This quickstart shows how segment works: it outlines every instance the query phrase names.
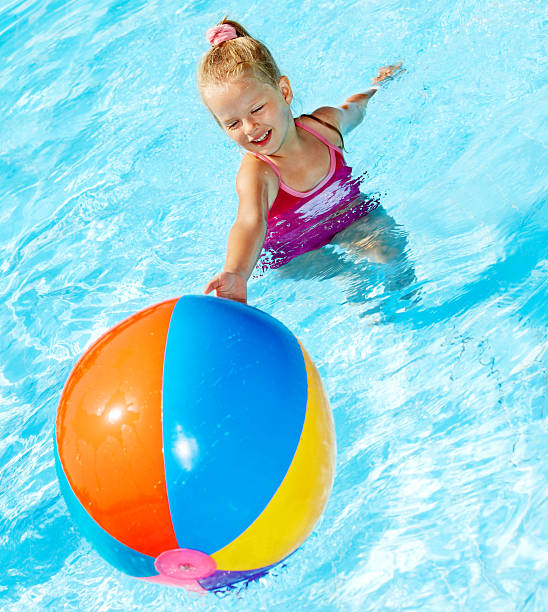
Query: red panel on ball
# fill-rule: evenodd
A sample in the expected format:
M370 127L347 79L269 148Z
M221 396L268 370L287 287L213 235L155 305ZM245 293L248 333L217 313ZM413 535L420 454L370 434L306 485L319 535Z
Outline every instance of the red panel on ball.
M94 520L111 535L127 546L142 553L155 557L164 551L178 547L171 519L167 495L162 447L161 407L164 354L170 318L177 299L173 299L139 312L115 327L97 341L77 363L64 389L57 418L57 440L60 459L69 482L75 494Z

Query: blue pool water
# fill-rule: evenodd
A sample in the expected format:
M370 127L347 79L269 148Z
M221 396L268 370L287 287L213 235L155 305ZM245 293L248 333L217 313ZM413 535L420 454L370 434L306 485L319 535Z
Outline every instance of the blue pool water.
M150 610L548 610L547 321L548 268L546 24L541 0L417 0L265 2L229 1L4 0L0 8L0 294L1 397L0 426L0 605L3 609ZM52 442L55 414L62 386L77 357L100 334L132 312L166 298L199 291L223 263L226 236L235 213L234 175L241 157L201 106L194 82L195 63L205 49L204 32L227 12L268 44L294 85L296 114L341 101L366 87L379 66L401 59L407 71L373 97L365 122L347 138L348 158L358 174L368 170L368 189L381 194L384 208L394 219L406 257L392 264L368 263L344 246L330 246L250 283L250 302L283 321L300 338L318 366L332 404L338 437L337 477L325 515L306 544L281 567L242 590L221 598L139 583L112 570L81 537L61 499L55 475Z

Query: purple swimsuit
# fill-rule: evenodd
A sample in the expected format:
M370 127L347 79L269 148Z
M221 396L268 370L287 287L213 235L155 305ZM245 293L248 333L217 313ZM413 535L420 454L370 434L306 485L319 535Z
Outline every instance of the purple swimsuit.
M268 157L260 154L255 154L272 167L279 179L279 192L268 214L267 229L263 251L257 265L258 272L280 267L298 255L324 246L339 232L358 219L366 215L379 205L379 201L374 199L366 200L359 190L359 180L351 178L351 167L346 165L341 149L332 144L320 134L296 119L296 126L312 134L328 146L331 162L328 174L318 185L308 192L299 192L290 188L282 182L278 169Z

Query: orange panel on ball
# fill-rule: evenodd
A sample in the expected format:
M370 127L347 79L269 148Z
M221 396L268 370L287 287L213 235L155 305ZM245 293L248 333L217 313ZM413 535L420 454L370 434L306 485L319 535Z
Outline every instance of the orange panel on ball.
M138 313L115 327L96 342L76 365L65 387L59 408L57 423L57 440L60 458L69 482L78 499L96 522L111 535L127 546L147 555L156 556L165 550L178 547L172 525L168 503L163 459L161 413L164 354L170 319L176 300L170 300Z

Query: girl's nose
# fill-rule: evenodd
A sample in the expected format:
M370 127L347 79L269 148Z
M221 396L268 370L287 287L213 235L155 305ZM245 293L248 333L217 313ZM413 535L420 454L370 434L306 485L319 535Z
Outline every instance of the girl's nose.
M258 124L257 123L252 117L248 118L243 119L243 125L244 133L248 136L253 135L255 131Z

